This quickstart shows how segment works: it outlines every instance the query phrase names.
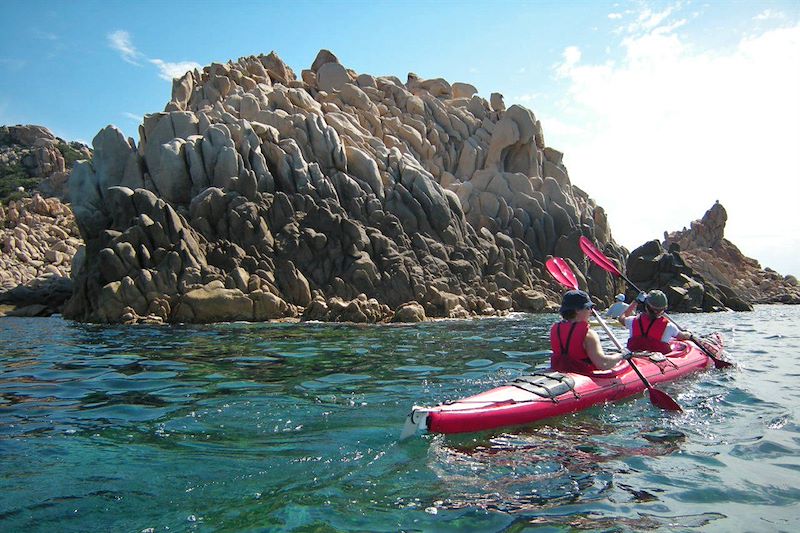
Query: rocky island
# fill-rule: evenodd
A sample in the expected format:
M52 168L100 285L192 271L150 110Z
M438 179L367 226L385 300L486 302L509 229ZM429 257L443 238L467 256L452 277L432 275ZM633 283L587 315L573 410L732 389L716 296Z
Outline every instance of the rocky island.
M517 105L505 110L500 94L485 101L470 84L421 79L410 73L407 81L356 73L344 67L332 53L323 50L300 78L274 53L206 67L175 80L165 111L145 116L138 144L113 127L104 128L93 140L93 159L77 164L70 179L72 209L86 245L73 264L74 292L64 315L82 320L113 322L147 319L180 322L276 319L286 317L363 322L488 315L515 309L541 311L556 301L556 290L541 266L548 255L576 249L577 236L585 234L614 247L603 210L570 181L559 152L546 146L541 125L531 111ZM611 284L596 295L602 299L612 292Z
M791 296L762 299L762 282L737 283L726 270L701 268L731 248L721 237L706 247L711 221L629 253L614 242L604 210L571 181L560 152L546 144L542 126L531 110L515 105L507 109L500 94L483 99L472 85L409 75L404 83L395 77L360 74L345 67L332 53L323 49L299 78L276 54L253 56L189 72L173 82L172 96L163 111L145 115L137 142L110 125L99 132L71 171L66 192L64 160L46 147L59 146L59 141L31 141L46 145L39 166L59 176L39 187L44 196L67 195L71 211L56 198L38 196L9 202L0 213L3 230L3 301L20 303L48 275L70 280L68 302L46 307L76 320L106 322L198 322L288 319L365 322L404 321L503 314L513 310L539 312L553 310L561 292L542 266L551 254L567 258L598 302L605 305L625 286L584 259L577 240L585 235L647 288L666 288L673 309L691 311L747 309L757 301L797 301L786 279L776 291ZM25 269L8 261L11 256L26 266L26 277L7 274Z

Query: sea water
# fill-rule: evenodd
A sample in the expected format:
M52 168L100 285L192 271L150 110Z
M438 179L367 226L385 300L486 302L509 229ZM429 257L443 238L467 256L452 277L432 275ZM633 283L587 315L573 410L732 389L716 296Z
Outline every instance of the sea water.
M236 323L200 326L104 326L75 323L58 318L0 318L0 530L5 531L637 531L797 531L800 526L800 370L798 363L800 307L760 306L753 312L674 316L681 325L699 333L721 331L736 369L706 371L660 387L683 406L683 414L660 411L643 396L528 426L461 436L421 435L399 443L402 422L413 404L430 405L484 391L548 363L548 328L555 316L518 314L506 318L399 325L263 324Z

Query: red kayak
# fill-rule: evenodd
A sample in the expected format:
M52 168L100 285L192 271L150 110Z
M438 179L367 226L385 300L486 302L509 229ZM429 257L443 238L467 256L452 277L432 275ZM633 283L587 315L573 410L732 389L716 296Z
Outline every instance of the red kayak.
M431 432L444 434L474 432L530 423L583 410L597 404L619 400L642 392L646 387L627 362L623 361L614 368L586 375L546 371L520 377L509 383L482 393L434 407L414 407L403 431L403 438L418 429L426 429ZM635 364L652 385L677 379L693 372L713 366L713 360L692 343L677 341L672 343L672 351L668 354L636 354ZM715 336L702 343L714 354L719 353L722 346L720 336Z

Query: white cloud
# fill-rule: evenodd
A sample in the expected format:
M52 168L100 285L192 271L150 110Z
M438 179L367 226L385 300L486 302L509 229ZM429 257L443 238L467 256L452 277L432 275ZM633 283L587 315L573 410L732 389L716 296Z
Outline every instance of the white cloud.
M568 76L569 72L574 68L581 58L581 54L580 49L576 46L569 46L564 50L563 55L564 61L557 67L556 72L558 76Z
M609 13L608 15L608 19L614 20L619 19L621 19L623 15L620 13Z
M560 137L563 136L576 136L585 134L586 130L582 127L560 120L554 117L547 117L542 115L538 115L539 120L541 121L544 132L547 136L551 135Z
M126 31L122 30L118 30L106 35L111 48L119 52L123 60L134 65L140 66L139 60L143 59L157 67L160 78L170 81L174 78L182 76L187 71L203 67L198 63L193 61L171 62L156 58L149 58L137 50L133 43L130 34Z
M800 273L800 260L794 251L800 246L800 223L794 203L800 194L800 159L797 155L800 132L800 24L757 33L741 38L735 49L699 50L695 43L673 31L683 20L671 21L672 7L660 12L643 11L621 42L624 57L614 63L582 63L580 50L573 46L565 49L563 62L555 68L556 76L570 84L561 117L565 124L543 122L548 143L564 151L572 180L588 192L608 211L614 237L629 248L662 236L663 230L677 230L700 217L718 198L730 215L725 235L746 254L784 273Z
M202 69L201 65L193 61L175 62L166 62L160 59L152 59L148 60L159 68L159 77L166 80L171 81L175 78L180 77L188 71L196 69Z
M106 35L111 48L119 52L123 60L127 62L138 66L139 64L137 60L140 54L131 41L130 34L126 31L122 30L118 30Z

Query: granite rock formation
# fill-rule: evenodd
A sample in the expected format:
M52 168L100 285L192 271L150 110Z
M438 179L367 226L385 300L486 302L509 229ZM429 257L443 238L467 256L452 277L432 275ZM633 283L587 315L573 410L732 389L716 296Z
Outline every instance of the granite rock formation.
M77 160L92 158L88 147L78 142L67 142L55 136L45 127L34 125L17 125L15 126L0 126L0 202L29 196L37 190L44 196L65 199L68 193L66 186L71 168Z
M616 251L604 211L570 181L561 153L545 144L542 126L531 111L515 104L507 109L499 93L485 101L471 85L409 75L405 83L392 76L375 77L350 70L325 49L299 77L274 53L204 67L173 81L172 98L162 112L145 115L137 144L110 125L96 134L93 161L77 163L70 180L72 207L87 249L74 261L75 292L64 314L80 320L111 322L129 321L202 322L221 320L262 320L287 317L364 322L468 316L551 309L562 291L542 268L551 253L569 257L586 268L576 240L584 234ZM596 281L595 296L608 303L614 292L614 282Z
M771 269L761 267L758 261L744 256L736 246L723 236L728 214L722 204L716 202L704 215L701 219L693 221L688 229L665 234L664 246L679 250L681 256L687 264L707 280L716 285L727 294L735 294L748 304L765 303L779 303L796 304L800 303L800 289L794 276L783 276Z
M56 198L45 199L37 193L33 197L9 202L7 206L0 205L0 303L17 307L10 314L34 316L48 315L60 311L64 304L72 296L71 260L83 245L71 210Z

